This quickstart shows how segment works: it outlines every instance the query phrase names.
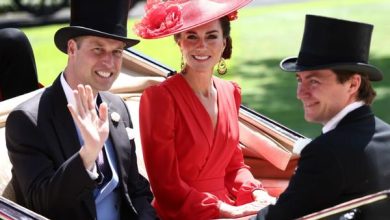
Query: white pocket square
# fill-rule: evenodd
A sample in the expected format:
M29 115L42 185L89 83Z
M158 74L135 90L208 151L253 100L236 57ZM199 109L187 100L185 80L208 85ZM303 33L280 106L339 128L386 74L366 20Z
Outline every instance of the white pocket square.
M134 129L130 128L131 127L126 127L126 130L129 140L133 140L135 137L135 133Z

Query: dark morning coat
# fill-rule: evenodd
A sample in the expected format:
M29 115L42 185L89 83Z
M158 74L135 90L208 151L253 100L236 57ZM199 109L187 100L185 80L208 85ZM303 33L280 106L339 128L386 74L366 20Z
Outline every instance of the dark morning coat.
M346 115L340 122L335 129L316 138L302 150L296 173L292 178L288 187L278 200L276 205L265 208L258 214L257 219L272 219L279 220L296 218L329 207L348 200L390 188L390 126L374 116L369 106L363 106ZM363 209L363 219L390 219L390 202L382 202Z
M17 197L17 202L43 215L53 219L80 219L84 220L96 218L96 213L94 199L92 193L97 186L96 182L90 178L84 167L79 154L80 145L74 122L67 108L67 100L58 77L53 84L42 93L23 103L9 114L6 124L6 141L10 159L13 165L13 177L12 181ZM107 92L100 92L101 99L109 105L109 121L110 135L118 162L120 191L121 197L121 213L122 219L154 219L154 211L150 204L152 197L148 181L138 173L134 141L128 138L125 127L132 127L131 120L124 102L118 97ZM118 112L121 117L119 123L111 121L110 112Z

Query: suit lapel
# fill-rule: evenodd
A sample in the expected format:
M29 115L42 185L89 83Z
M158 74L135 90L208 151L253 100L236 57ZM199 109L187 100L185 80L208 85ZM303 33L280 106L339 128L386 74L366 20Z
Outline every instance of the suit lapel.
M60 145L66 159L72 156L80 150L80 143L77 132L76 127L69 111L67 107L67 100L65 94L61 85L60 77L58 77L50 88L49 92L53 110L52 115L52 122L58 135Z
M126 183L128 174L126 173L125 168L131 166L130 162L130 154L132 151L130 147L127 147L131 144L127 134L124 120L122 112L115 103L108 99L104 93L99 93L103 101L107 103L108 109L109 130L110 130L109 134L112 142L113 147L116 153L119 174L118 175L121 180L123 177ZM118 113L121 117L118 122L114 121L112 118L112 114L116 114L114 113Z
M52 112L51 119L52 123L57 134L59 146L64 156L64 161L71 157L80 150L81 145L79 139L74 121L67 107L67 100L63 89L61 84L60 77L57 77L52 86L47 89L47 94L50 100ZM90 194L79 195L84 198L84 202L88 210L92 217L96 216L95 208L95 204Z

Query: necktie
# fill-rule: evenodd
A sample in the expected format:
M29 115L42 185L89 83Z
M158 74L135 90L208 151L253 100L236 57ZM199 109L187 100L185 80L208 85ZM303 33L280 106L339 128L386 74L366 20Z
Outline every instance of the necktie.
M102 181L99 186L103 186L112 178L112 174L106 153L105 149L103 147L96 161L98 169L103 176L102 177Z

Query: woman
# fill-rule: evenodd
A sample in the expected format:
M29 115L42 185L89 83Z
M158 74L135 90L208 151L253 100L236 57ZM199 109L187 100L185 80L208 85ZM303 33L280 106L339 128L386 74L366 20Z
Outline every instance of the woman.
M227 71L223 59L230 58L232 48L230 34L230 20L237 18L235 11L251 1L249 0L231 1L202 0L175 0L173 1L149 1L146 6L147 12L142 21L135 26L136 33L143 38L155 38L172 35L181 50L183 62L181 73L171 77L159 85L150 87L142 95L140 107L140 128L145 164L152 189L155 195L154 205L161 219L202 219L242 217L253 214L273 200L263 189L260 182L254 179L243 160L243 156L239 147L238 114L241 99L240 89L236 84L213 77L213 68L218 62L218 72L223 73Z

